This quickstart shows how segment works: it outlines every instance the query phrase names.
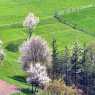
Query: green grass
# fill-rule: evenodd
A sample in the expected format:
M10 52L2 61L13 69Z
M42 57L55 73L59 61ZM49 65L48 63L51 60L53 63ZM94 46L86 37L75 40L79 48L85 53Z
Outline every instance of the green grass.
M48 42L51 47L51 44L52 36L56 36L58 48L60 51L63 50L66 45L71 46L74 41L78 41L82 44L85 43L89 44L91 42L95 40L95 37L91 35L88 33L83 32L77 29L74 29L70 26L63 23L61 23L56 19L54 17L55 12L59 12L67 8L78 8L82 6L86 6L90 4L95 4L95 0L59 0L61 1L57 0L0 0L0 38L4 43L4 47L5 47L10 43L17 43L26 38L25 29L22 28L22 23L24 19L25 16L31 11L40 17L40 23L37 27L33 32L33 35L39 35L48 41ZM6 56L4 61L2 65L0 67L0 79L2 79L8 81L8 82L16 85L19 87L23 88L27 88L28 86L26 83L19 81L13 78L15 76L25 76L21 68L21 66L18 62L18 59L19 55L18 51L16 52L9 51L5 49ZM95 14L95 8L88 8L80 11L79 14L75 13L72 13L64 15L64 19L70 23L77 24L78 26L83 28L94 33L95 27L94 29L95 21L94 22ZM21 93L21 95L25 95L24 93ZM29 94L25 94L27 95Z
M75 27L77 27L79 29L83 29L84 31L85 32L89 34L90 35L95 36L95 19L94 21L95 17L95 7L89 7L91 8L82 9L78 12L70 13L71 14L66 14L61 18L70 24L75 25Z

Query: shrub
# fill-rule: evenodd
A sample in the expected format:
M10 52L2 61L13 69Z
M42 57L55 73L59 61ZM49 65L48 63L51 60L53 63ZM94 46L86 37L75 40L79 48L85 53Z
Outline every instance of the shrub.
M65 81L59 80L53 80L49 85L47 89L52 95L77 95L77 93L75 89L74 89L70 86L66 86L64 82Z

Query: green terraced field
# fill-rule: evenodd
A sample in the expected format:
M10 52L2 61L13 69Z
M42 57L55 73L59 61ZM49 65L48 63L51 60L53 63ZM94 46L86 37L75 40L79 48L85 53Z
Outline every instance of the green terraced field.
M66 23L67 21L67 23L76 27L76 29L86 33L88 33L88 35L90 35L95 36L95 6L87 8L84 9L80 9L78 12L68 13L70 14L66 14L62 17L61 15L63 21L64 19Z
M67 45L70 46L74 41L78 41L82 44L85 43L89 44L89 43L94 41L95 39L94 35L92 35L92 31L94 34L95 26L94 28L95 22L95 8L93 7L89 8L81 9L79 13L73 12L75 13L65 14L64 13L63 22L61 22L55 18L54 19L54 15L56 12L60 12L62 10L70 8L79 8L84 6L88 6L90 4L95 4L95 0L0 0L0 41L1 39L4 43L4 47L11 43L16 44L19 42L20 42L26 38L26 36L25 29L23 29L22 24L23 21L25 16L31 11L40 17L40 23L37 27L33 32L33 35L39 35L46 39L49 43L50 46L51 44L52 36L55 36L57 40L58 49L61 50ZM22 72L21 67L17 60L19 55L18 51L14 52L12 51L8 51L5 47L6 57L4 63L4 64L0 66L0 79L3 79L11 83L15 84L19 87L26 88L27 86L25 83L14 79L13 77L16 76L22 76L26 75ZM80 28L80 27L88 31L86 32L82 32L82 31L78 29L74 29L74 28L64 23L64 19L65 20L70 23L76 25ZM24 93L21 94L24 95Z

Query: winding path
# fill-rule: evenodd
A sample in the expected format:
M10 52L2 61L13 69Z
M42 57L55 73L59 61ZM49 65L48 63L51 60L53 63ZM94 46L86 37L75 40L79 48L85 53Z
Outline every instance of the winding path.
M17 87L15 85L11 85L5 81L1 80L0 81L0 95L10 95L14 93L18 92Z

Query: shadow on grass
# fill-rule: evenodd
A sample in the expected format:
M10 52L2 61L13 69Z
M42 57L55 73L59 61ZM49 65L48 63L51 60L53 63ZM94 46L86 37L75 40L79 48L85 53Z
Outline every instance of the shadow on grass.
M21 88L20 91L25 94L27 95L31 95L31 94L35 95L39 92L37 91L39 90L35 89L23 88Z
M14 77L10 77L10 78L20 82L26 83L26 80L24 76L12 76Z
M21 88L20 91L25 94L27 95L31 95L33 91L32 91L28 88Z
M27 95L36 95L37 92L38 94L38 87L36 86L31 86L33 85L30 86L29 84L29 88L19 88L19 91L24 94ZM12 79L20 82L25 83L27 84L26 80L24 76L12 76L14 77L9 77ZM18 95L18 94L17 93L17 95ZM21 95L22 95L22 94L21 93Z

